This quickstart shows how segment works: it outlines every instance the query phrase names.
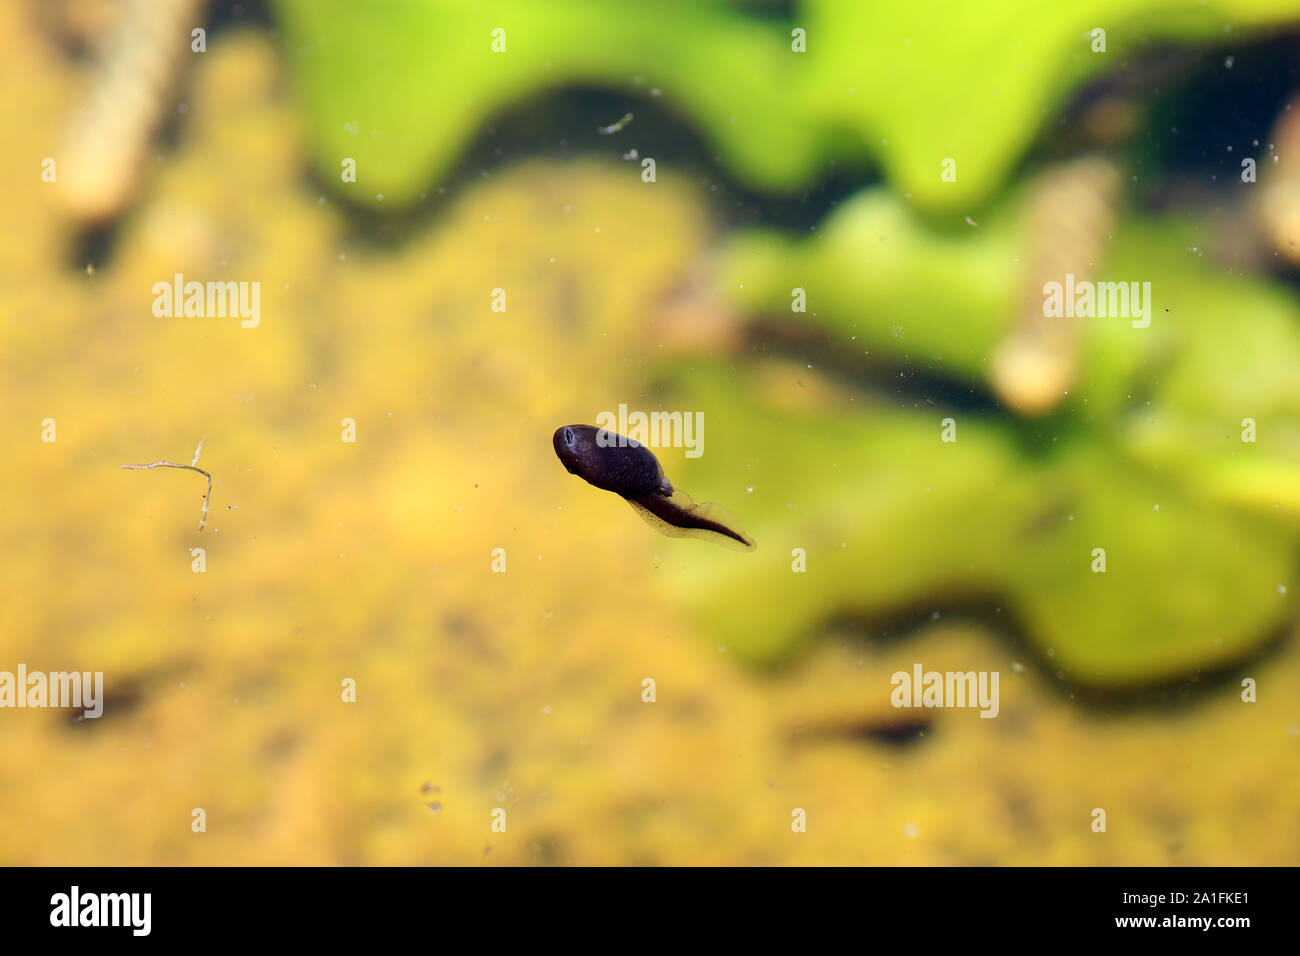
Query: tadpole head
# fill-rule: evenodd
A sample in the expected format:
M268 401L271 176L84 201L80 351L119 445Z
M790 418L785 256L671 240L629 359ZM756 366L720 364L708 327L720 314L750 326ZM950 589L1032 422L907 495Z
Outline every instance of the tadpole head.
M604 428L587 425L568 425L557 429L553 436L553 445L558 458L568 471L596 487L630 499L654 493L662 493L664 478L660 464L648 447Z
M577 425L566 425L556 430L553 436L553 445L557 456L569 473L581 474L580 466L585 457L589 455L589 449L595 445L593 434L595 430L591 426Z

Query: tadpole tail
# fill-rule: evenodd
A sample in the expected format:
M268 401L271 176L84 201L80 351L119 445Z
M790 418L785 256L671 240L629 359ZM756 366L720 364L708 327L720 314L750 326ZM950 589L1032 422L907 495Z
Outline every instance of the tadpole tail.
M670 496L656 494L626 499L638 514L660 533L672 537L694 537L715 541L737 550L750 551L755 550L756 542L741 530L728 512L713 503L697 504L684 492L678 489Z

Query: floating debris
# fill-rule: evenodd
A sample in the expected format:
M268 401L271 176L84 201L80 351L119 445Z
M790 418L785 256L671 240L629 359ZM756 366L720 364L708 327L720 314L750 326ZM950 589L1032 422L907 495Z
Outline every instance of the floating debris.
M153 469L159 467L169 467L195 471L207 478L208 486L203 498L200 523L197 531L202 532L206 524L213 481L210 473L197 467L197 462L207 436L205 436L200 441L193 456L191 464L187 465L169 461L158 461L146 464L130 464L121 466L123 470L142 469Z
M610 125L598 128L597 131L600 135L609 135L617 133L623 130L634 119L634 113L628 112L618 121Z

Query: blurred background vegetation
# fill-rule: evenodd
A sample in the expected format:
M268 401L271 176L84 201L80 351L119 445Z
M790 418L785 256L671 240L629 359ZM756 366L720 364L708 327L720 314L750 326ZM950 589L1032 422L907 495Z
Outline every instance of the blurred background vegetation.
M595 2L28 0L0 6L3 236L0 244L4 490L0 670L103 670L108 700L97 722L56 710L0 711L0 864L1284 864L1300 853L1300 648L1295 635L1300 497L1300 4L1275 0L1093 3ZM621 502L572 479L553 458L551 431L622 404L704 412L705 455L660 451L672 481L735 512L760 545L752 555L656 536ZM1001 672L1001 715L892 709L890 674L924 668ZM1042 320L1042 284L1064 276L1153 283L1152 320ZM261 283L261 321L154 317L152 286L173 277ZM121 471L120 464L188 458L206 435L200 463L216 480L206 530L197 531L203 478L180 470ZM791 833L793 808L808 811L808 833ZM1107 573L1091 573L1094 547L1107 548ZM1241 702L1244 677L1258 681L1258 703Z

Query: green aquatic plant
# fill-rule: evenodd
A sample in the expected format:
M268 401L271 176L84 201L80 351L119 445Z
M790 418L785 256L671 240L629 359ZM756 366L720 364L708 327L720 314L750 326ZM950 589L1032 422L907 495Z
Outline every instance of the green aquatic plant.
M895 199L872 190L838 210L812 240L796 241L771 231L739 234L725 256L723 285L743 312L758 317L786 314L789 322L815 333L875 390L825 409L782 410L761 373L692 362L681 370L675 403L710 409L713 446L691 481L708 487L744 462L767 558L743 565L713 559L703 576L696 561L673 581L719 642L756 661L776 662L840 616L878 617L902 608L940 609L975 601L994 608L1064 675L1083 684L1124 685L1183 676L1240 659L1275 635L1293 613L1300 504L1300 309L1269 282L1206 270L1199 254L1208 227L1193 221L1121 220L1106 251L1104 276L1148 280L1154 303L1148 325L1127 317L1092 318L1080 326L1080 376L1050 415L1029 418L1007 410L989 391L989 357L1015 325L1017 295L1027 279L1017 249L1027 244L1014 209L1001 209L964 240L928 233ZM918 375L947 384L939 399L899 401L887 383ZM792 291L805 293L808 312L791 315ZM806 573L791 571L797 548L806 555Z
M308 117L314 163L326 181L340 182L340 163L347 157L357 161L357 187L346 187L358 203L391 207L412 201L445 177L472 139L493 116L541 92L585 84L660 103L684 116L742 182L778 193L803 189L832 164L878 165L896 190L929 209L967 209L990 199L1050 116L1079 84L1125 63L1128 54L1153 42L1212 44L1297 17L1291 0L1229 0L1175 5L1165 0L1086 0L1065 4L1010 0L993 5L948 2L866 3L855 0L804 0L787 21L755 16L753 5L725 1L485 0L477 3L424 0L274 0L297 90Z

